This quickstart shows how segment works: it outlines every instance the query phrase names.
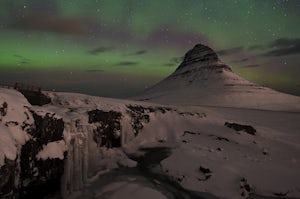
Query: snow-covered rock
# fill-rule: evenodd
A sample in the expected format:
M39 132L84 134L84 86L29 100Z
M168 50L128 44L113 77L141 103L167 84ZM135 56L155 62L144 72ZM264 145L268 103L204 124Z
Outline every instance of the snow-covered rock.
M65 154L60 154L65 152L58 149L52 143L64 141L63 133L64 127L64 123L61 118L56 117L55 113L47 112L47 110L42 111L38 111L30 105L24 96L20 93L14 90L0 88L0 105L2 103L0 119L0 176L1 180L0 193L1 198L11 197L13 198L17 196L22 197L39 197L60 187L60 182L64 169L64 158ZM59 146L65 147L65 144Z

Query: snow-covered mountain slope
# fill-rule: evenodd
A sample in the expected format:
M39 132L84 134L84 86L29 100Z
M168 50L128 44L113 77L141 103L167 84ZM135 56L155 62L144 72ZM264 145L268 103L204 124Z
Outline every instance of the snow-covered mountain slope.
M52 92L44 93L52 99L50 104L42 106L31 106L22 95L15 90L0 89L0 167L0 196L4 198L21 193L26 196L40 196L37 190L49 191L50 181L57 183L58 176L62 185L60 191L63 198L138 198L142 195L149 198L207 198L255 198L254 194L274 196L300 197L300 133L300 113L290 112L217 107L181 106L170 106L139 102L96 97L78 94Z
M133 98L139 100L148 101L166 104L191 105L204 105L226 107L233 107L275 110L287 110L300 111L300 97L290 95L278 92L273 90L253 83L241 77L233 72L230 67L221 62L216 53L210 48L203 45L199 44L186 53L183 61L174 73L140 95Z

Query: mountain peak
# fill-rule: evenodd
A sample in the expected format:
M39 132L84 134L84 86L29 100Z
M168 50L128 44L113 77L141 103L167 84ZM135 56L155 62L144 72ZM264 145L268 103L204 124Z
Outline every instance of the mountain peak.
M225 64L220 60L217 54L214 50L209 47L202 44L196 44L194 47L185 54L183 62L180 65L176 70L177 71L188 68L187 67L187 66L194 68L194 66L199 67L203 67L212 66L210 67L218 66L218 68L221 66L225 67ZM230 69L229 68L227 65L226 68Z
M209 47L201 44L197 44L190 50L186 53L183 61L176 70L169 76L140 95L133 99L146 100L153 102L168 104L213 106L242 108L270 110L285 110L300 111L300 98L298 97L287 95L253 83L234 73L229 66L224 63L219 59L217 54Z

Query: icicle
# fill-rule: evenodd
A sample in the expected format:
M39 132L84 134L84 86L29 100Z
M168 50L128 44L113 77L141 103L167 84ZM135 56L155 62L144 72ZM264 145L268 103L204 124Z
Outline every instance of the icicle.
M68 154L67 158L65 162L65 169L64 176L62 182L62 192L63 198L67 198L74 192L82 189L87 180L88 170L88 136L90 131L92 130L91 127L83 125L79 125L73 121L68 127L65 128L69 130L69 135Z

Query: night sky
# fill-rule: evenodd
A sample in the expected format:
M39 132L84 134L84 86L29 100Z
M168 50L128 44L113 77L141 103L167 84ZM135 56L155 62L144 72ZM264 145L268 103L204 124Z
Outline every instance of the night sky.
M0 0L0 84L13 84L19 82L29 85L39 86L50 90L78 92L102 96L117 97L125 97L135 94L156 83L173 72L179 64L186 51L198 43L208 45L217 51L221 59L233 68L235 72L250 80L282 91L300 95L300 1L295 0L146 0L14 0Z

